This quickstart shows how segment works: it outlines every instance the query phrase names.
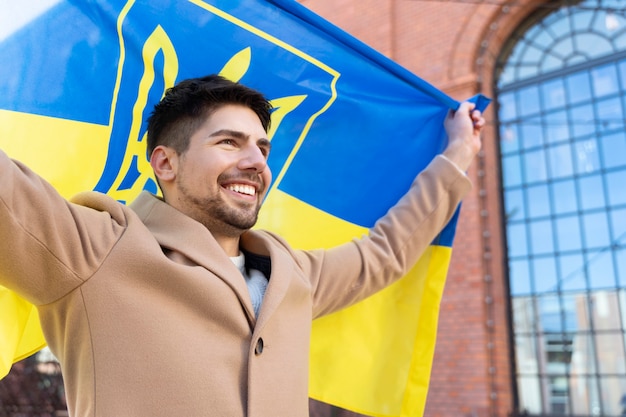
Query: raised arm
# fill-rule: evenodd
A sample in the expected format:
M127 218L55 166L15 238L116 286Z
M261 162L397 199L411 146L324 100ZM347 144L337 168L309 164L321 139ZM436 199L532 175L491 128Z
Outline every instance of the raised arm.
M328 313L372 294L405 275L415 264L429 245L456 212L459 203L471 188L471 184L465 172L481 147L480 132L485 122L480 112L473 109L473 103L463 103L457 111L448 114L444 125L449 136L449 144L442 155L438 156L419 174L406 194L379 220L366 237L321 253L312 255L310 261L315 273L310 275L319 277L319 281L314 282L316 315Z
M46 304L61 297L84 282L98 267L123 230L123 226L112 218L112 213L90 209L69 203L47 182L21 163L12 160L0 149L0 284L14 291L34 304ZM121 218L121 210L116 216Z

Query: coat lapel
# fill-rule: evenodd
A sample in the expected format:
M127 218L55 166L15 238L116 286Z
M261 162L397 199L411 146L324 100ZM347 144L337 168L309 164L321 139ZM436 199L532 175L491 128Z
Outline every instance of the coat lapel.
M204 226L179 211L152 194L143 191L131 205L131 206L162 247L173 251L190 260L192 264L196 264L205 268L231 287L239 299L251 323L255 322L253 309L246 284L240 272L211 234Z
M243 234L239 245L247 251L264 256L269 256L271 260L271 274L269 278L269 282L256 324L255 329L255 333L261 331L266 323L276 311L286 295L291 281L294 275L294 262L291 254L281 246L277 245L272 237L266 232L253 230Z

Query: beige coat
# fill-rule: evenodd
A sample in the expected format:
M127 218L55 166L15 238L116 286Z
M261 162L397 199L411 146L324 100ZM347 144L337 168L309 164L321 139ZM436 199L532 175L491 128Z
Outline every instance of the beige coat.
M468 179L446 159L439 156L414 183L409 193L364 238L327 251L297 251L271 233L250 230L242 238L243 249L271 258L271 276L260 314L256 320L242 275L205 228L152 195L142 194L130 209L106 196L92 192L79 195L68 204L44 181L0 151L0 282L38 306L47 342L62 364L70 415L80 417L192 417L197 416L308 417L307 391L309 340L312 319L344 307L371 294L399 278L408 270L450 217L470 185Z

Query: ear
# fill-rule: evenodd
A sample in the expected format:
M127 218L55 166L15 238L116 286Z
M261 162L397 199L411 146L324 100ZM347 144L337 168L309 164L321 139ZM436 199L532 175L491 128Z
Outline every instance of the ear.
M153 151L150 160L150 164L157 178L161 183L173 181L176 178L178 165L179 156L175 150L167 146L159 145Z

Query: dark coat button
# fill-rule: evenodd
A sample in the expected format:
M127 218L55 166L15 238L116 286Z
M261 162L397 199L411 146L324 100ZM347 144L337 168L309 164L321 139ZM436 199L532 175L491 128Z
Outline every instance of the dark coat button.
M259 355L262 354L264 347L264 342L262 338L259 338L256 344L255 349L255 355Z

